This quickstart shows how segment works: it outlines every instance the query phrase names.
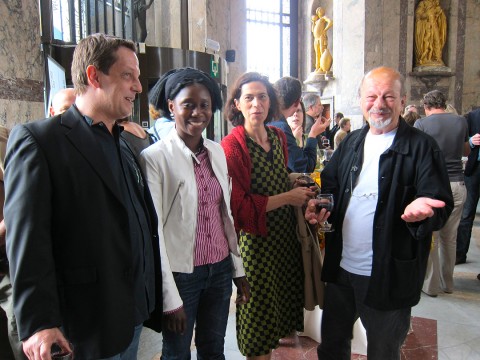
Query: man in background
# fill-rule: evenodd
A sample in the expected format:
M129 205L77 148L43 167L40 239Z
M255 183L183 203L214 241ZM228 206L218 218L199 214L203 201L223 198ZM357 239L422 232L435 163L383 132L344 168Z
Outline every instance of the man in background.
M456 264L462 264L466 262L468 249L469 249L472 229L480 194L480 154L479 150L480 146L480 108L470 112L466 115L469 137L469 143L471 150L464 170L465 180L465 184L467 191L467 195L457 233Z
M316 137L321 133L329 126L330 121L319 118L315 122L308 133L308 137L304 148L300 148L297 144L291 129L286 120L286 119L294 114L299 104L302 93L301 88L301 84L298 79L291 77L283 77L273 84L279 98L280 106L281 118L268 124L276 127L282 130L285 134L287 139L288 153L288 172L309 173L313 172L316 164L317 152L316 153L317 141Z
M70 108L70 106L74 103L76 98L75 91L73 88L66 88L58 91L53 98L52 103L49 110L50 116L54 116L63 113Z
M462 163L462 156L467 156L470 152L468 141L468 127L466 118L446 112L446 98L444 94L436 89L424 95L423 101L426 117L420 119L415 122L414 127L419 129L433 137L442 151L445 160L454 202L454 208L445 225L433 234L433 243L428 262L426 275L422 291L435 298L441 290L449 294L453 292L453 275L456 258L456 247L457 231L466 197L466 191Z

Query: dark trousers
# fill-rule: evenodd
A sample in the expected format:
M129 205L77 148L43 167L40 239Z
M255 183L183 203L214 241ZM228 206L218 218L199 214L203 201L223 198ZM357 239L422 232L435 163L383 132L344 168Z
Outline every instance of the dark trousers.
M470 176L465 176L465 184L467 191L467 195L457 233L456 258L462 262L466 262L466 256L470 245L470 241L474 219L475 219L477 205L479 200L480 192L480 165L479 163L473 172Z
M351 360L351 341L353 337L353 326L356 320L360 318L366 330L367 340L367 355L369 360L400 360L400 349L407 335L409 328L411 311L411 307L390 311L381 311L365 306L364 301L367 291L370 277L353 274L341 269L336 282L326 284L324 305L321 328L322 341L317 350L318 360Z
M224 340L226 332L232 288L232 264L230 256L215 264L196 266L192 274L180 273L174 273L175 281L180 295L182 299L187 318L187 329L183 335L171 332L164 325L163 332L163 339L162 360L187 360L191 359L190 348L195 324L195 342L198 360L225 360L224 351Z

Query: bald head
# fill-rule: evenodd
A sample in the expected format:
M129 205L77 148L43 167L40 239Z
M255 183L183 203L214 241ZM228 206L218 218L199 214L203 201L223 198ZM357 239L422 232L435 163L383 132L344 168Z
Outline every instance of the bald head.
M76 97L74 89L70 88L66 88L61 90L56 93L52 100L52 103L50 109L50 115L53 116L61 114L70 108L70 107L75 101Z
M405 88L403 78L399 72L394 69L386 67L380 67L372 70L365 75L362 81L360 89L361 105L362 111L365 118L370 123L370 131L375 134L379 134L386 133L398 127L400 115L405 105Z
M400 86L400 90L401 96L406 95L406 90L404 77L396 70L392 68L383 66L379 67L373 69L364 75L360 87L359 91L361 97L362 88L366 79L373 78L380 80L382 79L385 81L393 82L398 81Z

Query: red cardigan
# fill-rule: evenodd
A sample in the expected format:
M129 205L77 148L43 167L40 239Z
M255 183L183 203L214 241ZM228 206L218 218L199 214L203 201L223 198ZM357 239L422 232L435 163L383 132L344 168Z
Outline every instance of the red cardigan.
M250 185L251 183L251 171L252 165L250 155L247 147L245 130L243 126L238 126L233 129L231 133L224 138L221 143L226 156L228 171L232 179L232 183L231 208L235 226L237 232L241 229L249 233L262 236L267 236L266 215L266 208L268 200L268 196L251 193ZM281 142L285 160L285 166L287 166L288 158L288 154L286 136L280 129L273 127L268 127L276 132Z

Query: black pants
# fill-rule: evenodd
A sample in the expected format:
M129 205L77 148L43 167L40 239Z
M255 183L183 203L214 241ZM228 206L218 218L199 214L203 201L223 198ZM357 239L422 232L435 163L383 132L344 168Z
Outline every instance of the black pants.
M367 338L367 355L369 360L400 360L400 349L407 335L409 328L411 311L411 307L390 311L379 311L364 305L364 301L367 291L370 277L353 274L341 269L336 282L326 284L324 305L321 328L322 341L317 350L319 360L351 360L351 340L353 336L353 326L356 320L360 318L366 330Z

